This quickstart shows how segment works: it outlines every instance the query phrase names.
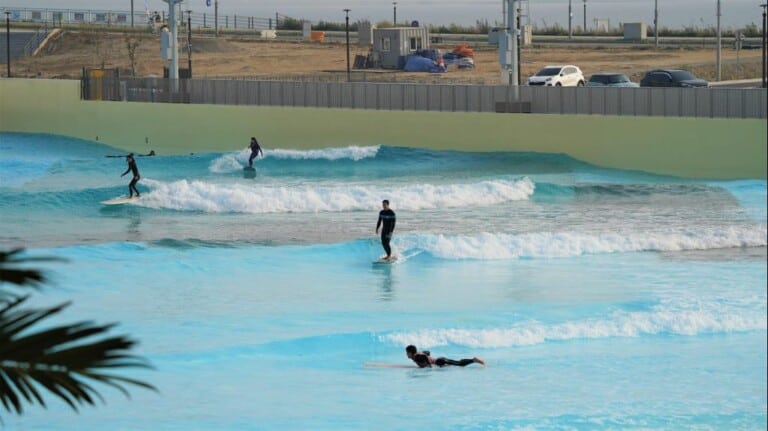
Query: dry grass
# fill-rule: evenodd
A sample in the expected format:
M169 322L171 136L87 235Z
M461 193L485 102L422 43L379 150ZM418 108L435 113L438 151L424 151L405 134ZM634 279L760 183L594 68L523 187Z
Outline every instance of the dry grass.
M346 45L338 43L321 43L247 40L231 38L200 38L193 39L192 46L193 71L196 77L228 77L247 78L286 77L297 78L344 77L346 68ZM710 47L661 48L616 46L548 46L529 47L522 51L522 77L528 77L547 64L576 64L588 75L603 71L623 72L637 82L645 71L655 68L687 68L703 78L713 80L715 73L715 50ZM130 75L130 61L124 35L87 32L65 32L36 57L21 59L12 65L14 76L57 78L79 78L83 67L97 67L120 68L123 75ZM408 81L450 83L498 83L500 75L496 48L483 43L473 45L476 68L468 70L452 69L446 74L433 74L377 71L365 73L366 80ZM736 63L737 52L727 46L722 49L723 64L722 75L724 80L760 77L760 50L741 50L738 67ZM161 76L165 63L160 57L159 37L145 34L136 52L136 76ZM187 48L182 44L180 66L185 67L187 63ZM367 50L354 47L351 54L366 54ZM444 50L450 50L454 46L437 46Z

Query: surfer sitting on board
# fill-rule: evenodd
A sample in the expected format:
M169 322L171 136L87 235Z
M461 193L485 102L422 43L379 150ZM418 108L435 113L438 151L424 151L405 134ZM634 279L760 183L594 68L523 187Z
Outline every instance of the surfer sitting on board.
M473 363L478 363L485 366L485 361L477 357L473 357L472 359L467 359L455 360L443 357L434 358L430 356L430 351L421 351L420 353L414 345L409 345L405 348L407 357L412 360L421 368L436 366L441 367L448 365L460 366L463 367Z
M263 156L263 151L255 137L252 137L250 143L249 147L251 150L251 154L249 158L249 167L253 167L253 161L261 152L262 158Z
M387 256L382 259L386 260L391 260L391 250L390 243L396 222L396 216L394 211L389 208L389 200L383 200L382 203L383 208L380 212L375 231L378 234L380 226L382 228L381 233L381 242Z
M140 193L136 187L136 183L140 180L140 175L134 158L132 153L126 156L126 160L128 164L128 168L120 177L124 176L131 171L133 174L133 178L129 185L129 198L133 198L133 194L135 191L136 197L140 197Z

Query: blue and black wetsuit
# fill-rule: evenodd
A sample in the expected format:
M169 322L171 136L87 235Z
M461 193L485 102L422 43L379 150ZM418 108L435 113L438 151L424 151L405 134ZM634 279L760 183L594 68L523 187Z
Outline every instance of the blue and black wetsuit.
M377 223L377 230L381 225L381 239L382 245L386 253L387 258L391 257L391 248L390 243L396 222L396 216L394 211L390 209L385 209L380 211Z

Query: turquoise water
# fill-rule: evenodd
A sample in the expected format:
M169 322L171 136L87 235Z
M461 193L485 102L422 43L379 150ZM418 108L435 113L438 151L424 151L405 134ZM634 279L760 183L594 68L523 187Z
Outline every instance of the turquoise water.
M131 399L108 387L99 387L108 402L76 413L50 396L48 410L33 406L22 418L3 416L7 428L23 430L327 430L350 429L394 430L623 429L766 429L766 411L766 180L696 181L598 168L558 154L441 152L387 146L298 151L267 148L253 180L242 175L249 151L138 158L143 198L134 205L104 207L97 202L128 193L124 159L107 157L121 152L102 145L50 135L0 134L0 248L26 247L30 256L59 256L68 261L43 263L53 282L34 298L36 306L74 301L60 321L120 322L117 330L141 341L136 352L150 359L156 371L123 371L154 383L160 393L131 389ZM484 357L489 366L419 370L366 367L365 362L408 365L403 348L412 343L441 357ZM383 253L374 230L381 199L389 199L399 218L393 244L400 261L390 266L370 263Z

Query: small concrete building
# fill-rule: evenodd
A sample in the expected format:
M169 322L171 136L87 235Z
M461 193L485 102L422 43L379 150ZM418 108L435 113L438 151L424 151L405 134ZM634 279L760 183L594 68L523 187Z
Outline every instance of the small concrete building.
M635 41L642 41L647 39L647 23L624 23L624 40Z
M373 50L374 54L377 58L379 66L386 69L401 69L404 65L405 61L405 57L419 50L430 48L430 40L428 28L420 27L416 28L410 27L403 27L401 28L377 28L373 29Z

